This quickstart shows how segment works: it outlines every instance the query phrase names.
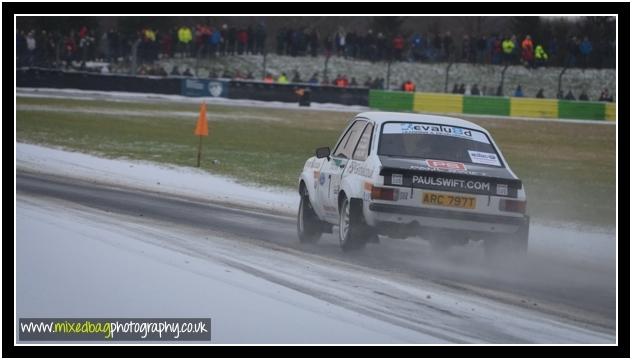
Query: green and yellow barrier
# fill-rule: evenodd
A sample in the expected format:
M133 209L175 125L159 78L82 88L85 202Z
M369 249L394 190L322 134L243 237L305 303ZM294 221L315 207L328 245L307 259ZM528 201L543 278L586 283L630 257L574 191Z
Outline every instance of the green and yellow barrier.
M387 91L371 90L369 93L369 107L377 109L391 111L411 111L413 107L413 93L396 91Z
M416 112L454 113L463 113L463 96L461 95L434 93L423 93L419 92L414 94L414 101L412 110Z
M597 102L576 101L562 100L558 100L559 112L559 118L570 119L599 120L605 120L605 104Z
M609 121L613 121L616 120L616 104L612 103L606 103L605 110L605 119Z
M476 114L489 115L506 116L510 116L510 103L509 98L501 97L473 96L464 96L463 101L463 113L468 114Z
M616 121L616 111L615 104L611 103L546 99L482 96L468 96L453 94L419 92L413 93L398 91L369 90L369 104L371 108L390 111L408 111L434 113L471 114L537 118L566 119L593 120L603 120Z
M510 116L515 117L553 118L559 118L558 105L558 100L552 99L515 98L510 98Z

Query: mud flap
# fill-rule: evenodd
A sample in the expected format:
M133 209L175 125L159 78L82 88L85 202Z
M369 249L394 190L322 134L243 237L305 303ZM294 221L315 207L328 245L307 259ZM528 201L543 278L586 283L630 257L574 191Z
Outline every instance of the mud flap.
M363 199L353 198L351 200L350 216L354 222L354 223L359 225L357 234L358 238L358 242L365 243L379 243L379 239L377 236L377 234L366 222L363 215Z

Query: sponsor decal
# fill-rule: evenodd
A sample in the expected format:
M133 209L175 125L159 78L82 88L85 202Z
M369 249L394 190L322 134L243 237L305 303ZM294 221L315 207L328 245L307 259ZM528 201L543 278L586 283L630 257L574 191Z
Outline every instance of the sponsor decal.
M478 151L468 150L469 155L472 162L481 164L497 166L501 166L498 156L496 154Z
M320 176L320 171L314 171L313 175L314 181L314 189L318 188L317 187Z
M465 164L457 162L448 161L442 160L426 160L426 164L431 168L439 169L444 170L463 171L467 170Z
M401 174L392 174L391 177L391 184L394 185L403 185L403 175Z
M496 154L488 153L480 151L469 150L467 151L470 155L470 158L473 163L489 165L500 166L500 160L498 160L498 156Z
M440 172L452 172L462 174L485 176L486 174L487 173L468 170L461 170L457 171L451 170L440 169L423 166L410 165L409 168L411 170L433 171Z
M484 191L489 192L491 189L491 185L489 182L474 180L453 179L440 177L424 176L420 176L414 175L412 179L413 184L428 185L439 187L460 189L465 190L469 190Z
M384 185L397 186L401 188L410 188L433 189L466 193L499 196L516 197L519 184L513 185L514 180L491 177L470 177L463 173L459 173L449 174L444 172L440 173L431 172L426 170L422 173L414 174L403 174L401 181L398 177L397 170L393 168L393 172L387 171L383 174L384 178ZM411 192L411 197L414 193L415 192Z
M185 79L185 85L187 89L198 90L203 90L204 88L204 83L196 80Z
M361 176L366 177L372 177L373 172L373 168L366 167L357 162L351 161L348 166L348 173L350 173Z
M398 200L408 200L409 197L409 193L407 191L399 190L399 193Z
M329 170L333 173L340 173L342 170L346 165L347 164L342 162L344 161L341 159L332 159L332 161L329 161ZM342 168L341 166L342 164Z
M436 135L456 137L488 144L490 143L486 135L479 131L461 128L452 126L438 125L415 123L388 123L384 125L383 134L415 134Z
M222 90L223 88L221 83L217 82L209 82L208 85L208 90L210 95L214 97L220 97L222 94Z
M213 81L202 79L181 79L181 94L186 96L201 97L226 97L228 89L223 81Z

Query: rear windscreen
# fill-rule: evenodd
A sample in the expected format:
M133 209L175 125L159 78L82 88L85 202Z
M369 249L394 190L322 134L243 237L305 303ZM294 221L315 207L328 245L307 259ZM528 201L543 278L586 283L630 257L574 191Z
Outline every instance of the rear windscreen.
M485 133L465 128L432 124L420 123L388 122L383 125L378 151L379 155L398 157L434 159L471 163L494 166L502 166L498 154Z

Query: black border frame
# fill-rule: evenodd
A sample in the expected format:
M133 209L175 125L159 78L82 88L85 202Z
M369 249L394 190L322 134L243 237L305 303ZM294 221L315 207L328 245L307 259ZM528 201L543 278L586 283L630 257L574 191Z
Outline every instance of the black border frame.
M303 347L257 346L216 346L212 347L174 346L15 346L13 340L15 329L13 318L14 298L9 301L6 295L3 310L2 357L171 357L349 357L524 357L629 357L630 327L629 255L630 249L628 228L618 227L617 231L619 240L618 259L618 346L432 346L417 347L413 346L307 346ZM39 14L98 13L159 14L204 12L209 13L238 13L246 10L250 13L302 13L307 9L328 10L349 15L358 15L376 13L397 14L405 13L438 14L454 12L500 14L521 11L528 12L565 13L618 14L618 62L619 86L617 95L619 102L618 131L624 135L617 138L618 145L629 145L629 105L626 101L629 97L629 83L622 79L629 79L629 21L630 3L624 3L459 3L352 3L347 5L328 3L163 3L85 3L3 3L4 30L3 35L4 59L11 59L14 41L13 22L13 14L34 12ZM3 244L3 264L4 268L3 289L5 294L13 294L13 244L7 235ZM629 200L629 167L628 152L617 152L620 166L618 174L620 198ZM9 146L9 122L5 120L5 153L11 153ZM3 61L4 74L14 73L14 61ZM14 115L13 106L5 106L3 112L7 118ZM6 78L3 87L6 94L14 92ZM8 160L4 165L9 173ZM618 215L629 213L623 209ZM4 189L10 187L5 180ZM12 187L15 193L15 176ZM623 226L630 224L624 220ZM631 204L624 200L623 204Z

